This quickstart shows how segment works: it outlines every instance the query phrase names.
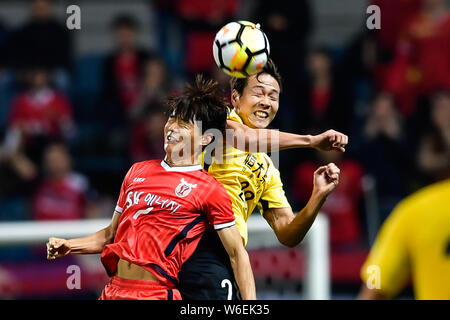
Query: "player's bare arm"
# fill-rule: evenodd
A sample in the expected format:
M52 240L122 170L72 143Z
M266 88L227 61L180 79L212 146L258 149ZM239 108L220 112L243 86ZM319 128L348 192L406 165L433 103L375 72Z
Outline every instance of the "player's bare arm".
M304 208L295 216L291 208L286 208L268 209L264 211L263 215L274 231L280 243L289 247L293 247L299 244L303 239L313 223L319 211L330 193L335 189L338 184L340 171L338 167L332 163L326 166L322 166L317 169L314 174L314 187L310 199Z
M314 148L320 151L334 151L345 152L345 148L348 143L348 136L340 132L331 129L317 135L302 135L283 132L275 130L265 129L254 129L232 120L227 120L227 129L232 129L232 135L230 130L227 131L227 143L238 149L245 151L260 152L258 151L269 152L298 148ZM244 140L245 144L242 143Z
M244 246L239 232L235 225L231 227L222 229L217 231L223 245L229 255L234 275L240 290L241 295L244 300L256 300L256 292L254 278L248 254Z
M104 246L112 242L117 229L120 216L120 213L114 212L111 224L107 227L95 233L85 237L70 239L65 239L50 237L47 246L47 259L52 260L63 257L69 254L97 254L102 252Z

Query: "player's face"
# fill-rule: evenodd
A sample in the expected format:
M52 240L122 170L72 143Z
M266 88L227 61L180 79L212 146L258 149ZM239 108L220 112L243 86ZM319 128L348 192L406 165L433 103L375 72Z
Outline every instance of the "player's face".
M175 164L179 160L184 162L192 160L201 148L201 131L193 122L186 122L180 119L170 116L164 128L164 149L168 158L172 160Z
M278 83L275 78L268 74L261 74L258 78L255 76L250 77L247 85L244 89L242 95L236 99L235 109L246 125L252 128L266 128L273 120L279 108L279 100L280 88Z

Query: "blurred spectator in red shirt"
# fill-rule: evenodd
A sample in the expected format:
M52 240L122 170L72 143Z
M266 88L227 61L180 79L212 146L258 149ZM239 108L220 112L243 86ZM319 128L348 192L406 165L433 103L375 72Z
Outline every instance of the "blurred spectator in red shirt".
M433 95L431 106L431 126L423 137L420 143L418 155L419 167L426 175L428 179L428 183L439 181L445 179L450 178L450 91L442 91Z
M52 15L52 0L30 0L30 17L28 21L17 30L12 33L7 44L9 65L18 70L20 80L22 77L21 71L25 71L29 68L36 65L44 65L52 71L52 77L58 87L64 90L68 89L69 73L72 62L72 42L69 30Z
M431 94L435 91L443 88L450 89L450 15L446 7L445 0L423 0L422 10L411 18L409 22L401 33L397 46L395 59L387 69L380 86L395 95L399 102L400 111L408 117L414 114L416 110L416 101L418 97Z
M104 113L110 122L115 123L122 123L132 108L138 101L142 76L143 67L150 55L148 51L138 46L137 39L137 33L139 29L138 23L132 16L126 15L120 15L114 19L111 26L114 33L116 49L108 55L105 60L103 70L103 88L102 93L103 107L106 109Z
M188 76L192 76L196 73L203 72L209 72L215 64L211 51L215 36L222 26L231 21L239 9L240 0L230 0L226 1L220 0L179 0L176 5L177 15L181 18L185 32L184 42L185 57L184 68Z
M382 50L385 50L392 54L395 50L400 35L405 26L409 21L409 19L420 11L423 0L372 0L370 4L376 5L380 8L381 16L381 29L376 30L375 34L378 42Z
M308 200L312 190L311 178L318 165L323 165L332 162L336 164L341 170L340 182L338 187L328 198L321 210L329 217L330 223L330 240L333 246L337 247L359 245L362 239L362 226L360 221L358 208L363 195L362 188L362 179L364 172L362 167L357 161L343 158L343 153L333 152L323 152L315 151L315 161L310 161L304 162L297 166L294 171L293 188L292 192L296 201L305 204Z
M300 98L296 110L297 115L294 117L299 121L298 125L304 132L313 133L310 131L320 132L331 128L343 132L348 132L349 122L352 110L351 100L348 89L344 81L339 81L334 69L332 58L328 50L321 48L312 48L308 54L307 61L307 77L299 89Z
M95 215L95 206L88 202L89 197L88 195L89 187L88 180L82 175L72 171L72 160L67 146L61 143L53 143L46 148L43 157L43 166L44 176L35 193L33 199L33 218L36 220L73 220Z
M0 148L0 157L9 169L13 169L21 180L32 181L37 175L37 164L41 158L43 149L48 142L55 139L62 139L68 141L72 136L74 132L74 125L72 117L72 110L69 102L66 96L62 93L52 88L50 84L50 76L47 68L38 66L31 69L27 72L27 80L29 87L26 91L17 95L13 100L11 108L5 140L3 144Z
M68 140L74 132L74 124L72 116L72 109L69 101L65 95L51 87L50 76L47 68L39 66L31 69L27 72L29 88L24 92L19 94L13 99L8 126L9 135L18 137L15 139L11 138L9 146L13 152L21 150L30 155L33 160L39 161L40 155L41 142L46 140L63 139Z

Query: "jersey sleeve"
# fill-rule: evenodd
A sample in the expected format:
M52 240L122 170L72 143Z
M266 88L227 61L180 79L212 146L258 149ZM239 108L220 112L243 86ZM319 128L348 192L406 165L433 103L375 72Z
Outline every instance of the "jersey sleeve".
M360 271L362 281L368 288L376 290L388 298L395 297L404 287L409 279L410 272L408 260L406 232L408 227L406 216L409 208L400 203L385 221L380 230L376 240L367 258Z
M125 207L126 203L126 196L127 198L126 191L130 183L132 182L131 178L134 166L134 164L128 171L124 178L123 182L122 183L118 200L116 204L115 211L119 213L122 213Z
M213 191L205 197L206 201L205 206L205 212L209 221L214 227L214 229L218 230L229 227L235 225L235 218L233 213L231 200L228 194L225 189L220 183L215 180L215 186L211 190Z
M270 208L289 208L291 207L286 197L279 171L271 165L271 173L269 179L258 204L258 208L261 214L266 210Z

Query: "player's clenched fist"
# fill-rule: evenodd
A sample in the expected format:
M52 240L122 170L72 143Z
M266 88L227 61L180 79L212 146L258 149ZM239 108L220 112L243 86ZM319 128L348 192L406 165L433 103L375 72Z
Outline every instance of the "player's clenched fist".
M53 260L57 258L63 257L70 253L71 249L69 242L65 239L51 237L47 243L47 259L49 260Z
M319 167L314 173L314 191L324 196L327 196L335 189L339 182L340 169L333 163L327 164L329 165Z
M344 134L337 131L331 129L324 132L320 134L311 137L311 146L316 149L320 151L336 151L345 152L345 148L348 143L348 136Z

